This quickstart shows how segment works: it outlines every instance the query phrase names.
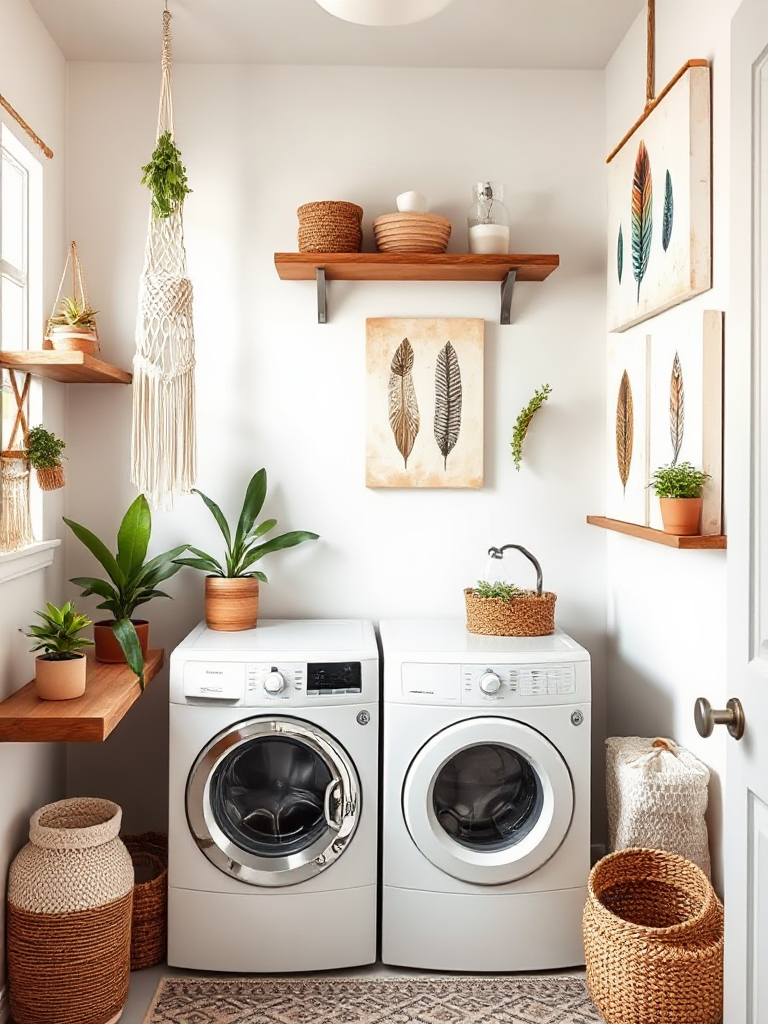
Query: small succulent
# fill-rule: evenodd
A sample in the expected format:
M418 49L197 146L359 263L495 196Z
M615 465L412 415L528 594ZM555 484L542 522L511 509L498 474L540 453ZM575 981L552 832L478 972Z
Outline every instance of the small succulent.
M47 602L47 611L38 611L34 613L43 620L43 625L31 625L25 635L36 642L30 652L44 651L47 658L53 661L70 660L77 656L81 649L93 645L93 641L77 636L83 629L92 624L88 615L77 613L72 602L66 602L61 609Z
M507 601L523 595L527 592L511 584L503 582L497 582L491 583L487 581L479 580L475 589L475 593L480 597L485 598L495 598Z
M62 453L67 444L40 425L30 429L27 438L26 452L28 460L34 469L49 469L57 467L61 464Z
M92 309L87 302L83 303L76 297L64 297L59 301L57 310L50 320L50 326L77 327L87 331L92 331L96 329L95 317L98 311Z
M688 461L675 465L668 465L657 468L650 479L649 486L653 487L657 496L661 498L696 498L701 497L704 484L711 477L707 473L697 469Z

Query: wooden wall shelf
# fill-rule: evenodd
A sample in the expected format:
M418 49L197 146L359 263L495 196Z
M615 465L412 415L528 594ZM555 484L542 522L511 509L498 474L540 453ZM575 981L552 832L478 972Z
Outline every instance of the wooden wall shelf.
M689 550L696 549L722 550L727 548L727 537L723 535L704 536L700 535L692 536L677 536L652 528L600 516L586 516L586 522L598 527L670 547Z
M120 722L129 709L141 695L138 680L126 665L98 663L89 655L86 691L82 697L64 701L48 701L39 699L34 692L34 680L0 703L0 742L103 742ZM145 683L149 683L164 664L164 650L149 650L145 662Z
M132 374L85 353L76 351L25 350L21 351L0 351L0 368L27 373L65 383L104 383L131 384Z
M559 255L509 254L505 255L390 253L275 253L274 260L279 277L283 280L316 280L318 301L318 323L327 323L326 280L378 281L490 281L501 283L501 305L500 324L510 324L510 310L514 286L517 281L542 282L559 266Z

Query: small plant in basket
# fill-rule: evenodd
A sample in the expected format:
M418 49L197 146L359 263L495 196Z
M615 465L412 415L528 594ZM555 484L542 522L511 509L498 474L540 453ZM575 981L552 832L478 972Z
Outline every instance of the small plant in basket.
M63 487L65 483L63 466L61 460L66 443L40 425L30 429L27 438L26 450L29 463L36 471L39 486L44 490L53 490Z
M487 635L514 636L537 636L551 634L554 630L554 610L556 597L554 593L543 591L541 566L536 558L521 545L509 544L499 548L491 548L488 552L492 559L503 559L504 550L515 549L525 555L536 569L537 579L536 589L523 589L506 580L492 581L478 579L476 587L464 589L467 617L467 628L469 632Z
M81 650L86 647L93 646L93 642L80 636L83 629L92 624L88 615L77 613L72 603L68 602L60 608L48 603L45 610L34 613L42 620L42 625L31 625L25 635L35 641L31 652L44 651L36 660L36 691L39 698L48 700L71 699L80 696L85 691L86 675L86 662Z
M660 500L660 507L665 532L680 536L690 536L698 533L703 501L702 492L710 474L697 469L688 461L682 463L662 466L655 470L649 483Z
M58 302L55 310L48 322L47 336L54 349L82 351L91 354L98 349L98 336L95 317L98 311L94 310L87 301L74 296L64 296Z

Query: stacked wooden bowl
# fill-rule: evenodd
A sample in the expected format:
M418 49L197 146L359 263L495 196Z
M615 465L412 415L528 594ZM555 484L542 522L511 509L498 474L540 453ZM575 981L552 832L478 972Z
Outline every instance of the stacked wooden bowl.
M362 227L363 209L355 204L343 201L323 201L304 204L298 208L297 213L299 221L298 238L299 252L321 252L326 253L359 252L362 246Z
M381 252L442 253L446 251L451 232L451 224L448 219L436 214L422 213L396 212L377 217L372 224L377 248Z

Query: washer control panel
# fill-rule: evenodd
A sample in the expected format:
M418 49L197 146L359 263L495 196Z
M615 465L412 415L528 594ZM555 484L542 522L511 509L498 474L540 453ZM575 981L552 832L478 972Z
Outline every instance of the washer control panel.
M471 665L462 665L462 703L478 703L491 702L514 703L517 697L556 697L574 694L576 690L574 664L547 664L538 666L492 665L483 666Z
M301 663L296 662L258 663L212 663L195 661L184 665L184 697L211 701L235 703L247 706L262 706L272 704L305 705L333 697L335 702L348 698L350 702L359 702L363 692L363 662L353 661ZM371 670L366 668L366 690L371 686L371 671L376 677L377 671L374 663Z

